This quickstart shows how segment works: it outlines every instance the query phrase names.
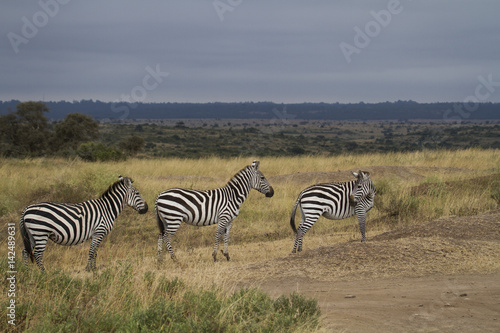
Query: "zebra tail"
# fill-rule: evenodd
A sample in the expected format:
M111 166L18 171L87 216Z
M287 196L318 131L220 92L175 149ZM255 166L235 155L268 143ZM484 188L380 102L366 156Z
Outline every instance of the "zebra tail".
M300 201L300 197L299 197L296 202L292 210L291 216L290 219L290 224L292 229L294 233L298 233L297 232L295 224L295 219L296 211Z
M164 224L161 219L159 215L159 213L157 207L155 207L155 214L157 222L157 224L159 228L161 234L163 234L165 230L165 228Z
M30 231L25 227L24 218L25 212L23 212L23 214L19 223L20 227L20 230L22 237L25 249L27 252L29 256L32 263L36 262L35 261L35 258L33 253L33 249L35 245L35 242L33 237Z

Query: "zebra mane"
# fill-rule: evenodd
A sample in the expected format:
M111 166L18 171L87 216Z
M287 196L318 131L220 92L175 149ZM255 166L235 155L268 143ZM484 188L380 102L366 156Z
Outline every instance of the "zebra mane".
M238 179L237 175L238 176L246 171L250 170L252 168L249 164L249 166L247 166L242 169L233 175L229 181L229 183L233 182L233 180L238 180Z
M127 179L126 177L120 179L108 187L108 189L99 197L102 198L107 196L111 193L115 191L118 187L124 183L125 179Z

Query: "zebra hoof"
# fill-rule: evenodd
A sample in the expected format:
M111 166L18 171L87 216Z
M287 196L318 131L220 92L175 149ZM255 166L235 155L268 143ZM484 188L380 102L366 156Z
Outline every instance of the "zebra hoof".
M229 253L224 253L221 249L221 251L226 258L228 262L229 260L230 262L230 258Z

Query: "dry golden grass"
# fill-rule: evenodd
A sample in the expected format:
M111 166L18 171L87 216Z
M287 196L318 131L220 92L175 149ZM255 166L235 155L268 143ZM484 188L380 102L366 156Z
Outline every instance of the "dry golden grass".
M139 312L158 302L155 292L167 281L180 281L190 289L217 287L229 294L242 286L258 286L265 280L277 283L291 277L323 281L352 280L383 277L496 272L500 271L500 249L498 232L491 234L488 230L499 230L499 213L474 216L499 207L500 155L498 150L471 150L459 151L430 151L403 153L354 155L332 157L308 156L293 158L261 158L260 169L275 188L274 198L267 198L253 190L231 228L230 263L220 253L218 262L214 263L211 256L216 226L198 228L183 224L174 238L173 245L180 263L173 263L166 253L163 265L158 265L156 250L158 231L153 213L156 196L163 190L173 187L210 189L222 186L238 171L252 162L252 158L218 159L133 159L121 162L87 163L77 160L51 159L0 160L0 256L6 257L6 223L17 222L25 205L44 200L70 202L77 202L98 197L120 174L131 178L151 208L144 216L128 208L119 216L112 231L100 247L97 258L98 271L94 273L84 272L90 241L71 248L50 243L43 257L49 278L63 286L67 277L79 283L95 283L105 295L102 302L83 293L76 294L74 303L99 318L98 313L90 311L94 306L124 314L132 308ZM339 221L331 221L321 218L304 238L304 252L290 256L294 236L289 225L290 211L300 191L307 186L319 182L344 181L353 179L350 171L360 169L370 171L378 190L374 209L367 214L367 243L361 244L356 218ZM20 303L33 300L29 328L43 322L45 310L38 309L38 303L58 310L65 301L65 290L41 289L40 294L30 294L30 289L20 285L18 290ZM21 261L22 240L18 234L16 240L17 262ZM30 285L30 276L43 281L43 276L19 272ZM133 286L134 298L130 298L124 284ZM28 273L38 269L30 265Z
M222 186L239 170L252 162L252 158L221 159L216 157L196 160L180 159L132 159L121 162L87 163L77 160L51 159L1 160L0 165L1 190L0 195L0 222L4 233L8 222L17 222L23 207L31 203L43 200L74 202L98 197L120 174L133 178L137 187L150 206L150 211L143 216L128 208L117 220L115 227L100 248L97 260L98 265L110 266L120 262L132 262L139 277L148 271L157 269L167 277L179 277L193 285L231 282L233 271L254 263L288 256L293 244L293 235L289 226L289 214L298 194L304 187L317 182L351 180L350 170L369 170L379 190L377 206L368 214L367 231L368 238L406 224L422 223L441 216L475 214L498 206L487 189L475 189L471 191L465 187L415 197L418 202L416 210L412 215L389 218L383 208L390 205L392 200L405 204L405 200L413 200L412 188L424 184L459 181L500 172L500 151L471 149L460 151L432 151L338 156L334 157L313 156L261 158L261 170L275 188L275 196L270 199L255 191L251 192L232 228L230 251L233 262L212 263L211 256L216 227L195 228L184 224L174 238L174 248L182 264L176 266L166 254L164 265L158 269L156 259L157 226L153 214L155 197L163 190L173 187L210 189ZM319 220L304 239L305 250L360 238L356 218L341 221ZM44 257L46 269L60 268L83 276L90 243L68 248L50 243ZM21 253L22 240L17 237L17 254ZM5 246L1 246L0 253L5 253ZM461 214L458 209L466 209Z

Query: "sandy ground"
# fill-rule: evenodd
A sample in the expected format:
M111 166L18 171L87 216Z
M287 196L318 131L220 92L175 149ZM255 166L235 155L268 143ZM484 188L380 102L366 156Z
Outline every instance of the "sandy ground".
M443 275L419 277L367 279L354 281L321 281L304 278L295 278L284 280L273 280L262 283L261 288L267 291L273 296L295 292L317 299L322 312L322 324L326 332L500 332L500 274Z
M357 242L346 242L304 251L299 254L253 264L241 273L246 279L240 284L257 285L274 296L295 292L317 299L322 312L322 324L326 332L500 332L500 210L472 217L449 217L375 236L364 244Z

